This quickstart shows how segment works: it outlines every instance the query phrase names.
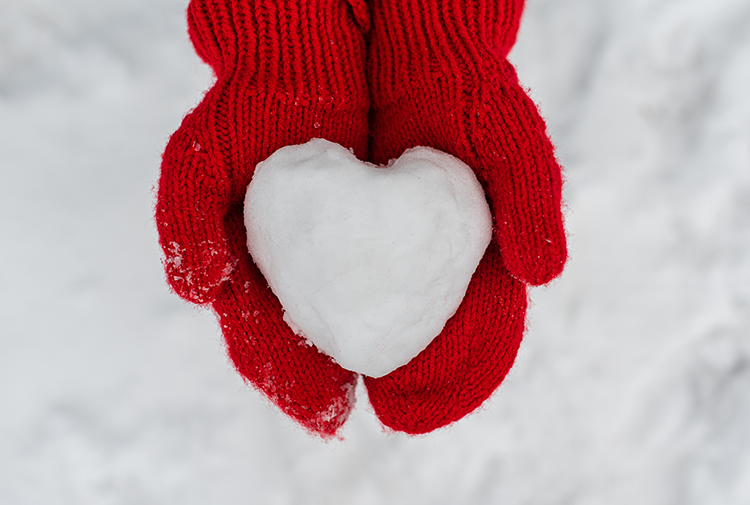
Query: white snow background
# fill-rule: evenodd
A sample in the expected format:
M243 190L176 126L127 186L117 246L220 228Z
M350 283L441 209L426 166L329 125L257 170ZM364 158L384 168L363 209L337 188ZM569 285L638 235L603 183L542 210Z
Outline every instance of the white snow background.
M430 504L638 505L750 504L750 3L746 0L530 0L513 59L548 121L567 175L566 197L571 259L563 278L533 292L528 332L515 367L499 391L475 414L446 429L418 438L382 432L362 392L341 440L328 443L310 437L244 384L228 363L213 315L182 303L164 284L152 212L160 155L169 136L210 83L210 73L192 52L183 18L187 0L0 0L0 504Z

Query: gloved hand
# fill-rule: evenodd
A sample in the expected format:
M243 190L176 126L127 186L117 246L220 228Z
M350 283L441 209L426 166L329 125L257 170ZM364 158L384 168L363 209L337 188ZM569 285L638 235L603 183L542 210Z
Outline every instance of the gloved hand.
M515 40L524 0L371 0L372 29L369 49L368 76L372 99L370 161L383 164L414 145L431 146L458 157L473 168L488 197L494 220L494 237L471 282L461 306L439 336L409 364L380 379L364 378L371 403L382 422L391 428L410 433L424 433L454 421L474 410L498 387L514 362L524 329L527 284L541 285L561 274L567 255L561 208L562 176L541 116L519 84L515 72L506 57Z
M369 20L363 0L267 0L192 0L188 8L189 34L199 56L213 68L217 80L201 102L186 118L167 144L159 178L156 220L169 285L184 299L199 304L211 304L219 319L231 359L242 376L262 391L285 412L307 428L324 436L334 435L350 411L356 375L345 370L297 337L283 321L281 306L248 254L243 216L244 195L256 165L282 146L303 143L318 136L352 148L361 159L366 155L369 104L365 73L365 43L363 33Z

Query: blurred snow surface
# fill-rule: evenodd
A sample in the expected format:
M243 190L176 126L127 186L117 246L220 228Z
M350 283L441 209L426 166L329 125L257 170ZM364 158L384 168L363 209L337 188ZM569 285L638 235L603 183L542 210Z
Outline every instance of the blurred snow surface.
M189 47L183 14L187 0L94 1L0 0L0 471L0 504L20 504L572 504L579 505L750 504L750 3L745 0L530 0L513 60L548 121L567 175L566 197L571 260L561 280L533 291L528 331L516 366L501 388L479 412L446 429L417 438L383 432L362 394L340 441L326 443L310 437L270 406L230 368L212 314L187 306L166 289L151 215L160 154L169 136L210 83L210 75Z

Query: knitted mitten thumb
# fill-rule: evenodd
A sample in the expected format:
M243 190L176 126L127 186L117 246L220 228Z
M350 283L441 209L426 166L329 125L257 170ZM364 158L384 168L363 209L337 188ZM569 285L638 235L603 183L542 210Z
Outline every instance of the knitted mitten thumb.
M421 141L457 156L474 168L488 195L495 219L495 234L507 269L518 279L533 285L544 284L560 274L567 258L566 242L561 211L561 172L541 116L518 82L515 70L505 58L515 41L524 0L374 0L372 8L374 22L369 70L373 100L373 139L370 156L378 163L399 155L401 150Z

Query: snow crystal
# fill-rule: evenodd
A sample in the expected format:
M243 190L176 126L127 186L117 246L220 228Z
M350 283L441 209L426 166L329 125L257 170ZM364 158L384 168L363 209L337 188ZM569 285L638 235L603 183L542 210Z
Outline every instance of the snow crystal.
M410 149L386 168L359 161L349 150L322 139L314 139L306 144L282 148L257 167L244 202L249 252L283 305L287 324L347 369L374 377L382 376L409 362L437 336L462 300L469 282L492 236L492 218L482 189L468 165L445 153L426 147Z

